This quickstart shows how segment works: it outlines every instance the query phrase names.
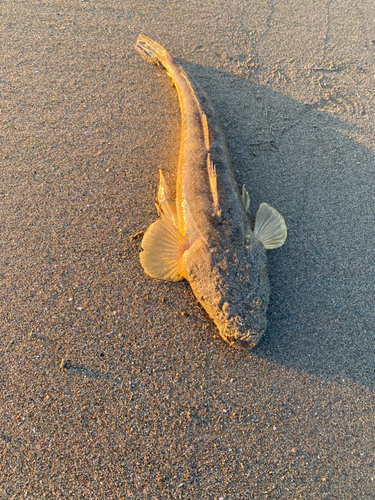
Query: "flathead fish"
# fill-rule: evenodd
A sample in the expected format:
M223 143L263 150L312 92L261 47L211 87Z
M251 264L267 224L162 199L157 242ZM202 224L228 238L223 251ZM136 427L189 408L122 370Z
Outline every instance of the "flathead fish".
M247 213L249 208L249 196L244 186L240 195L232 170L223 134L215 112L205 92L172 58L164 48L144 35L140 35L134 48L149 62L164 67L171 78L177 91L181 110L181 144L177 171L176 200L173 200L161 170L157 199L157 207L159 218L145 232L142 242L141 264L146 273L153 278L174 281L185 279L189 282L195 296L215 323L222 338L233 347L250 350L258 343L266 328L267 320L266 315L269 299L269 286L266 250L280 247L285 241L287 232L284 220L276 210L265 203L260 204L252 231Z

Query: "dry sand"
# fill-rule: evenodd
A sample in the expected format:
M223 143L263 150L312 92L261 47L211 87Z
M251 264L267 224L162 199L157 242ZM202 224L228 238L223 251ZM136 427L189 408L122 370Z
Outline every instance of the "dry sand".
M0 5L1 74L0 79L0 275L1 279L0 360L0 499L99 499L352 499L375 498L374 194L375 180L375 8L373 0L277 1L183 1L5 0ZM187 283L172 284L148 279L139 265L140 239L129 236L146 229L156 216L154 206L159 166L164 168L168 181L174 183L179 145L180 122L177 96L165 72L146 64L132 48L141 31L165 45L209 93L222 123L238 183L247 185L254 214L260 202L269 202L284 215L290 232L285 246L269 254L271 293L268 329L258 348L252 353L236 352L220 341L216 329L194 299Z

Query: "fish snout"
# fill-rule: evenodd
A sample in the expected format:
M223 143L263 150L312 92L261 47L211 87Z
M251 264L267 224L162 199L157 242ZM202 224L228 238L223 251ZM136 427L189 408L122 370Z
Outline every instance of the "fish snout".
M258 344L266 329L267 323L266 314L261 314L248 318L246 317L242 319L238 317L229 319L226 318L226 320L220 324L217 323L221 337L233 347L242 350L251 350Z
M267 323L266 313L268 304L268 297L258 293L256 294L252 293L247 295L244 301L232 302L229 300L220 304L221 308L220 312L216 318L214 319L218 327L221 337L233 347L242 350L249 350L255 347L259 342L266 329Z
M258 333L250 333L248 334L248 338L244 339L238 339L231 341L228 339L226 339L232 347L236 348L236 349L245 351L252 350L259 342L265 331L265 328Z

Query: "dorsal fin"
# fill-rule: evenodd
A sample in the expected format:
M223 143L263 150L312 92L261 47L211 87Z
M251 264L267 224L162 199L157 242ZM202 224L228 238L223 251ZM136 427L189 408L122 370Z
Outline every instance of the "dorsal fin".
M210 144L209 131L207 118L206 114L202 112L202 124L204 136L205 145L208 152L210 149Z
M242 202L246 212L247 213L249 212L250 202L250 198L248 193L245 187L245 185L244 183L242 187L241 198Z
M212 196L213 200L214 210L214 215L219 216L221 215L221 211L219 207L218 193L217 186L217 175L216 168L211 159L210 153L208 153L207 158L207 168L210 186Z
M164 177L161 169L159 169L160 178L157 199L157 209L160 216L168 218L178 228L178 224L177 213L175 203L171 195L167 184Z

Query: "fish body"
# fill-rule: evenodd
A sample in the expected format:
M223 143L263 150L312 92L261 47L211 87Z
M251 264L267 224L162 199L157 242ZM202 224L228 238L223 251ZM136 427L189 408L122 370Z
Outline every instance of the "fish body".
M196 297L216 324L222 338L234 347L245 349L252 348L258 343L266 328L266 314L269 297L269 286L267 266L266 249L279 247L285 242L286 228L284 220L276 210L266 204L260 205L253 232L248 217L249 198L244 186L240 195L232 170L222 130L211 102L199 84L189 77L162 46L140 34L135 48L146 60L165 68L172 79L178 95L181 112L181 144L177 171L176 200L173 201L161 170L157 206L160 217L147 230L142 241L141 263L146 273L155 278L175 281L187 279Z

